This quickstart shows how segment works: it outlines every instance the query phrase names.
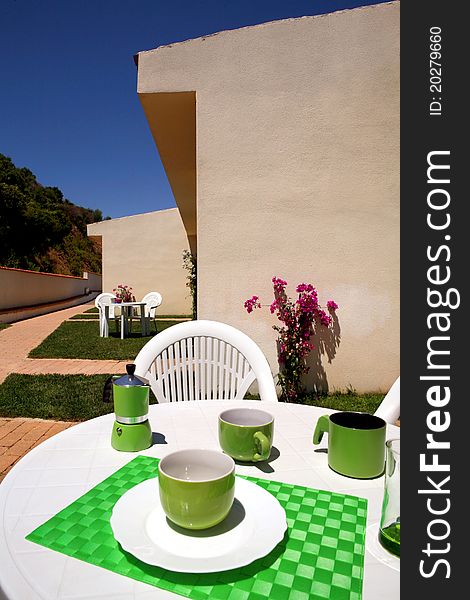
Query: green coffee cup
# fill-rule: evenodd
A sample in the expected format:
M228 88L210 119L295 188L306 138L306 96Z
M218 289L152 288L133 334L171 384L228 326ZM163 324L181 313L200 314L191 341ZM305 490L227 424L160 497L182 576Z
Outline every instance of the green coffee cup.
M248 462L256 462L267 460L271 453L274 425L274 417L265 411L249 408L238 408L224 411L219 415L219 443L224 452L236 460Z
M325 415L319 418L314 432L313 441L314 445L320 443L324 433L329 433L328 448L328 463L330 468L339 474L358 479L372 479L380 476L384 473L386 425L384 420L376 416L365 413L347 412L338 412L329 416Z
M233 503L235 486L235 464L232 458L218 451L198 449L176 451L169 454L160 461L158 467L160 500L163 509L169 520L183 528L198 530L205 529L216 525L222 521L229 513Z

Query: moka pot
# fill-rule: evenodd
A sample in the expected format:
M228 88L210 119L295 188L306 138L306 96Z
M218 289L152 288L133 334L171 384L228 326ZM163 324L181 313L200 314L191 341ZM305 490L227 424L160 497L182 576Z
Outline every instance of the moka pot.
M149 403L149 385L147 380L135 374L135 364L126 364L127 374L120 377L112 377L112 383L115 417L112 433L111 442L113 448L120 451L134 452L143 450L150 447L152 443L152 433L148 419Z

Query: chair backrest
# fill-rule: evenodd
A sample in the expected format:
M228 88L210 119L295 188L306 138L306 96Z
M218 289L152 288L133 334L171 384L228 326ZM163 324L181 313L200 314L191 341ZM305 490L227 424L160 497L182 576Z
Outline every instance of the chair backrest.
M103 311L103 307L106 303L106 305L110 305L109 314L111 318L114 318L114 303L111 301L117 297L114 294L105 292L98 295L95 299L95 307L99 309L100 316Z
M156 309L156 308L162 304L162 295L158 292L149 292L142 298L142 302L146 302L145 312L147 317L154 318Z
M257 380L261 400L277 402L278 400L270 367L263 353L253 340L237 329L226 324L207 320L196 320L177 324L166 329L150 340L141 350L135 360L137 374L148 379L152 389L159 403L182 400L186 401L212 399L242 399L251 384Z
M374 414L380 417L389 423L395 423L400 415L400 377L398 377L393 384Z

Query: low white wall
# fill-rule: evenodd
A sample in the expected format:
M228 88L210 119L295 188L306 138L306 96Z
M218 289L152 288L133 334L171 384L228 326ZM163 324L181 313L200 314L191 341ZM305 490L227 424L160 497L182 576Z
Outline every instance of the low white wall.
M66 300L85 295L93 291L101 291L101 275L92 273L84 274L88 277L78 277L45 273L25 270L0 267L0 311L6 311L23 307L32 307L38 305L56 302L60 300Z

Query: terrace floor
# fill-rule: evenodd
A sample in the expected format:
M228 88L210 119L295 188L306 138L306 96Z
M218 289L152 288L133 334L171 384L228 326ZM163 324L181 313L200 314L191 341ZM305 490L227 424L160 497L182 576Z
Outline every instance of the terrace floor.
M69 359L36 359L28 358L28 353L39 344L63 322L72 316L81 313L95 304L90 303L43 315L15 323L0 333L0 384L10 373L29 374L84 374L89 375L98 374L119 373L125 371L126 361ZM0 418L0 482L15 463L25 454L39 443L74 424L69 422L22 418Z
M0 337L0 384L10 373L29 374L96 374L119 373L125 371L125 365L127 361L102 360L62 359L36 359L27 357L29 352L37 346L65 320L95 305L91 304L77 306L45 315L39 316L15 323L3 331Z

